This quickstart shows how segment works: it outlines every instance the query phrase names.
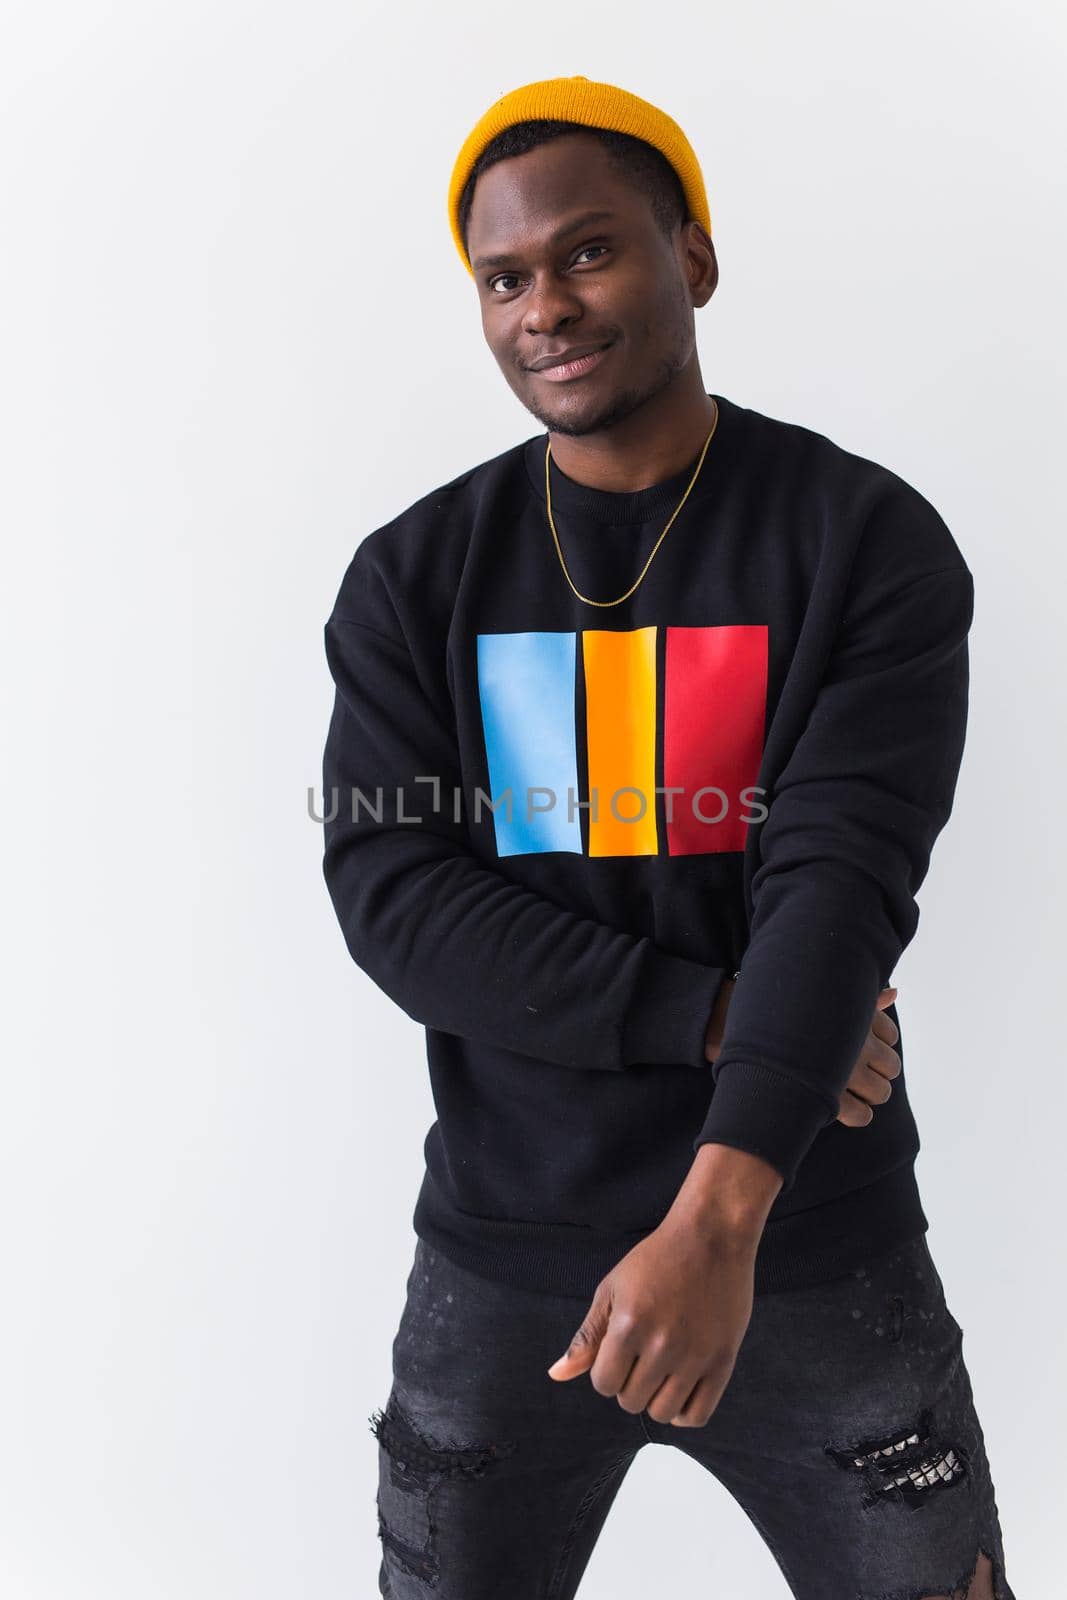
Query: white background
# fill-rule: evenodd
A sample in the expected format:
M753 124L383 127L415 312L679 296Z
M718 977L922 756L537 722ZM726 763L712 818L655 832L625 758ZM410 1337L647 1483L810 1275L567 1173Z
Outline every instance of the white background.
M386 1398L430 1106L421 1032L351 964L321 877L321 830L307 817L332 699L321 634L345 565L362 537L439 483L541 429L509 391L483 341L474 290L447 233L445 190L458 145L490 102L522 82L575 72L631 88L679 120L703 164L722 282L698 323L705 386L760 411L810 426L909 479L941 511L976 577L970 732L954 810L921 894L922 926L896 973L930 1242L965 1342L1019 1600L1049 1596L1063 1567L1063 823L1063 269L1064 21L1053 4L913 3L483 5L8 3L0 43L3 624L4 1075L0 1139L0 1591L11 1600L334 1600L377 1593L376 1447L367 1418ZM712 1479L672 1450L643 1451L628 1476L588 1570L582 1600L662 1595L783 1600L784 1580L742 1513Z

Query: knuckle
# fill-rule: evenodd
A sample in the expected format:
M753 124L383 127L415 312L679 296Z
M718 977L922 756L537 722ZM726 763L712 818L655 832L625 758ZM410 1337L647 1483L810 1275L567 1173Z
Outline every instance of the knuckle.
M613 1331L626 1336L632 1335L636 1328L638 1319L632 1309L617 1306L614 1310L611 1319Z
M732 1376L737 1359L739 1346L734 1345L722 1347L705 1369L705 1374L710 1388L721 1390Z

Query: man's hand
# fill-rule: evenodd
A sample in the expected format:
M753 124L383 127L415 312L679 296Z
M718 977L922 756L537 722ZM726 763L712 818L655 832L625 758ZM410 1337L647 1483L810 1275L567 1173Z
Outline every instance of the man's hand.
M781 1175L761 1158L733 1148L709 1143L702 1146L676 1201L659 1227L635 1246L599 1284L589 1310L565 1354L548 1369L550 1377L563 1382L587 1372L595 1389L635 1414L646 1410L654 1421L682 1426L704 1426L716 1409L730 1379L752 1312L755 1255L768 1211L781 1185ZM898 989L889 986L879 995L867 1040L841 1099L840 1122L861 1127L873 1119L873 1107L886 1101L902 1063L892 1047L900 1034L883 1010L894 1002ZM720 1050L734 979L723 980L707 1032L706 1055L714 1061Z
M655 1421L702 1427L717 1407L729 1380L752 1313L755 1255L769 1212L782 1183L781 1174L762 1158L718 1143L703 1145L662 1224L636 1246L601 1280L589 1310L565 1354L548 1369L551 1377L564 1381L588 1371L595 1390L616 1398L623 1409L636 1413L646 1409Z
M840 1109L836 1120L850 1127L867 1126L873 1119L875 1106L885 1104L892 1092L892 1079L900 1074L901 1059L893 1047L899 1037L899 1032L892 1020L883 1014L885 1008L894 1003L898 990L891 987L881 990L865 1045L840 1100Z
M886 987L879 995L866 1041L841 1097L837 1120L850 1127L866 1126L873 1119L874 1107L885 1103L892 1093L892 1081L901 1071L900 1057L893 1048L899 1037L899 1032L892 1020L883 1015L884 1010L895 1002L898 992L896 987ZM721 1050L730 1000L735 984L734 979L723 979L707 1031L705 1046L705 1057L714 1063Z

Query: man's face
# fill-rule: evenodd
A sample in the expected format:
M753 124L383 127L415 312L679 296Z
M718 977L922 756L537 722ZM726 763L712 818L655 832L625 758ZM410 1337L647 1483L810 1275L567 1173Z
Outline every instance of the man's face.
M611 164L607 151L594 137L581 134L562 136L520 156L498 162L477 178L466 237L478 292L485 338L511 389L529 412L554 433L579 436L610 427L673 382L695 355L694 304L705 304L718 280L713 247L701 225L691 221L667 239L654 218L648 198ZM586 374L556 380L530 367L541 358L576 347L610 346ZM592 211L611 214L583 221Z

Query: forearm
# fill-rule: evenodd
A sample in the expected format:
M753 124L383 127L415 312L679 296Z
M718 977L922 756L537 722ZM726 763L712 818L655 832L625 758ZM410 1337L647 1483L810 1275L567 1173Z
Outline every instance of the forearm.
M505 878L425 827L390 837L342 831L332 835L323 864L328 888L353 961L409 1015L423 1025L558 1065L597 1070L620 1070L632 1065L659 1064L710 1070L705 1051L709 1015L725 975L723 969L675 956L649 940L575 914Z
M670 1225L680 1226L716 1244L735 1244L744 1249L754 1249L762 1235L771 1207L782 1186L782 1175L761 1157L727 1145L708 1142L701 1146L665 1220Z
M863 585L793 754L779 778L759 840L759 863L752 880L753 913L744 961L721 1048L712 1067L715 1086L707 1117L693 1147L714 1142L743 1148L781 1171L787 1190L815 1139L836 1117L840 1098L865 1038L877 998L915 933L919 917L916 895L926 875L934 842L951 811L966 731L968 687L967 635L974 603L970 575L963 567L931 573L907 583L879 608Z

